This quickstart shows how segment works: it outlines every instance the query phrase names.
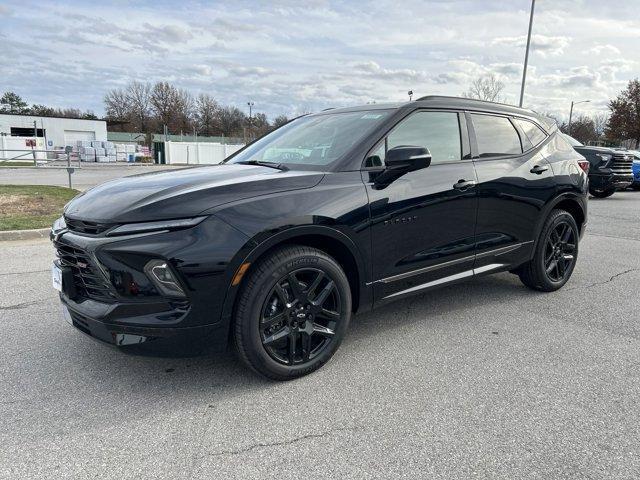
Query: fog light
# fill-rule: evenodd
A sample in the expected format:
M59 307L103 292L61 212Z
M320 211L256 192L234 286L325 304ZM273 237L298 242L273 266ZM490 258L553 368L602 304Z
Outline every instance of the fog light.
M151 260L145 265L144 270L147 275L162 294L171 297L186 297L184 292L170 266L166 261L160 260Z

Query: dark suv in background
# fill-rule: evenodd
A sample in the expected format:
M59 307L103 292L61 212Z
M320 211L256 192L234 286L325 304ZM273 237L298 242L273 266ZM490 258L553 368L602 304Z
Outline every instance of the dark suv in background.
M244 363L271 379L289 379L309 373L329 360L344 338L352 314L437 287L496 272L512 271L530 288L547 292L560 288L569 280L577 261L579 240L587 222L587 164L557 131L556 123L531 111L498 104L448 97L425 97L411 103L367 106L326 111L298 118L244 148L223 164L126 177L97 186L72 200L51 231L58 257L53 266L53 284L59 291L66 319L81 332L118 347L185 341L195 350L197 344L220 349L233 341Z
M588 160L590 165L589 172L589 193L595 197L600 198L605 198L610 196L617 190L623 190L631 185L634 179L632 170L633 158L633 153L623 150L604 147L586 146L577 140L565 134L563 134L566 139L572 145L574 149Z

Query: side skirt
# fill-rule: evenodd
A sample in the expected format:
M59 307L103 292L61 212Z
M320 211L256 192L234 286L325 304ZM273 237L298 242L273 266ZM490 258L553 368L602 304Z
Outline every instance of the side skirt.
M474 276L508 267L508 264L495 263L472 269L419 285L394 293L383 298L384 300L416 292L434 287L443 285Z

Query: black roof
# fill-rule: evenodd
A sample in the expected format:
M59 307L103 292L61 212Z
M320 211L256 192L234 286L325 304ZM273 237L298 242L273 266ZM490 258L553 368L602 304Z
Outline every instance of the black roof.
M522 108L507 104L460 97L431 95L420 97L414 101L395 103L370 104L358 106L333 109L328 109L320 113L332 113L356 111L384 109L392 109L421 107L454 109L489 112L530 117L535 119L548 128L555 125L555 121L549 118L539 114L529 109Z

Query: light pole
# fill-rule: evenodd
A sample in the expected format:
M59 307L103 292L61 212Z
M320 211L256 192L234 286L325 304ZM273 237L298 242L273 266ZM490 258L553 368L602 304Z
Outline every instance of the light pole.
M535 0L532 0L528 32L525 56L522 80L520 96L519 107L523 107L523 100L526 80L526 76L528 64L529 52L531 40L532 29L534 12L535 4Z
M252 139L252 107L254 106L254 102L250 101L247 104L249 108L249 118L248 122L249 128L249 138ZM246 140L246 128L245 130L245 142Z
M410 90L407 92L409 97L409 101L412 101L413 92L414 91Z
M575 105L583 103L588 103L591 101L589 100L584 100L582 101L574 102L573 100L571 103L570 112L568 126L568 135L571 136L572 116L574 104Z

